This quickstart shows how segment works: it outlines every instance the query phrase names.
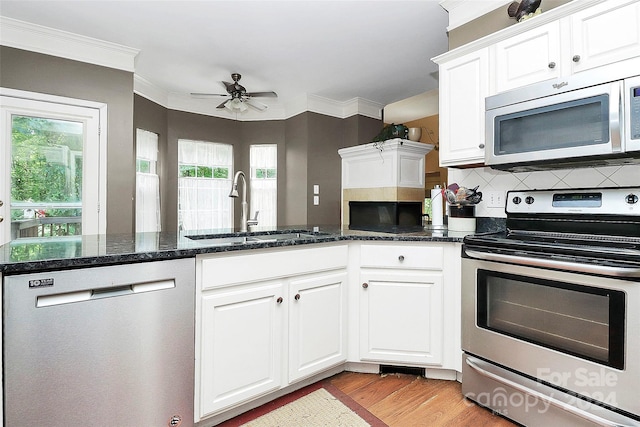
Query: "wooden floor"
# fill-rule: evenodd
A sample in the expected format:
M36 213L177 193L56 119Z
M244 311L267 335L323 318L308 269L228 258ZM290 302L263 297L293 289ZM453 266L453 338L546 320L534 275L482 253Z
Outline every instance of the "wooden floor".
M330 382L390 427L423 426L435 427L439 426L458 427L470 426L512 427L516 425L500 417L464 398L461 393L461 385L456 381L436 380L405 374L365 374L349 372L343 372L331 378Z

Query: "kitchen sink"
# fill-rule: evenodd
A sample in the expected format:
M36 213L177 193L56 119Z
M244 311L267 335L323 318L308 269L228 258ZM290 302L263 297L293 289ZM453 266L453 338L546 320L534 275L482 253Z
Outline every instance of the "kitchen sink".
M210 234L206 235L196 235L184 236L187 238L205 246L223 246L266 243L290 240L294 241L299 240L307 240L329 235L329 233L316 232L306 231L281 231L261 233L243 233L240 235L214 235Z

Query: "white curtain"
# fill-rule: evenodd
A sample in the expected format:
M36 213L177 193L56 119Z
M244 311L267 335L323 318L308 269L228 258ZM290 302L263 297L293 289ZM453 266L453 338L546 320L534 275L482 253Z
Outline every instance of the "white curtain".
M216 168L227 169L228 173L226 178L203 177L199 176L185 177L179 177L178 190L178 215L179 229L183 231L188 230L222 229L233 227L232 218L232 200L228 196L232 185L233 173L233 150L231 145L208 142L187 140L179 140L179 165L202 166L214 169Z
M149 173L136 172L136 232L156 232L161 231L160 202L159 181L159 177L156 173L156 166L158 155L158 135L154 133L137 128L136 135L136 158L150 162Z
M259 145L251 145L250 150L250 165L251 169L250 190L250 209L249 216L253 217L255 211L259 211L258 222L260 226L277 226L277 145L273 144L261 144ZM257 169L273 171L276 175L272 177L262 176L258 178Z

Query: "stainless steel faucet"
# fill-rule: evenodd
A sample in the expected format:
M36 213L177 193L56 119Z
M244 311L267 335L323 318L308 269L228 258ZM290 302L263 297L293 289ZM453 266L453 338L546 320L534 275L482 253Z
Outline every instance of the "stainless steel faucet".
M243 182L242 189L241 216L241 221L240 232L247 232L247 226L254 226L258 224L257 218L260 211L256 211L254 219L248 219L247 214L248 210L247 195L247 182L246 177L243 171L237 171L234 177L232 189L228 197L239 198L238 187L238 181L241 176Z

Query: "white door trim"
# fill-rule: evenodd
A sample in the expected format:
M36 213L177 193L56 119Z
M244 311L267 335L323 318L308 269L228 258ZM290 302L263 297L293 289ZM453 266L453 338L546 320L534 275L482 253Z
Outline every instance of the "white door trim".
M106 234L106 205L107 185L106 181L107 161L107 104L99 102L77 99L0 87L0 107L5 107L5 102L12 97L15 102L29 101L43 102L53 104L59 104L63 109L76 107L94 109L93 117L98 118L94 128L98 133L98 146L93 148L97 150L98 158L98 170L93 181L86 183L86 189L92 188L97 190L95 201L98 213L97 220L92 220L86 227L83 218L83 234ZM4 209L5 215L1 215L10 220L9 200L5 200L4 207L0 207L0 213ZM3 236L4 232L0 230L0 244L4 243L9 240L9 236ZM5 194L10 195L10 179L4 185ZM7 160L10 155L10 144L4 144L7 150L4 155ZM2 138L6 138L7 134L3 133ZM83 182L83 194L85 186ZM85 194L82 195L84 202Z

